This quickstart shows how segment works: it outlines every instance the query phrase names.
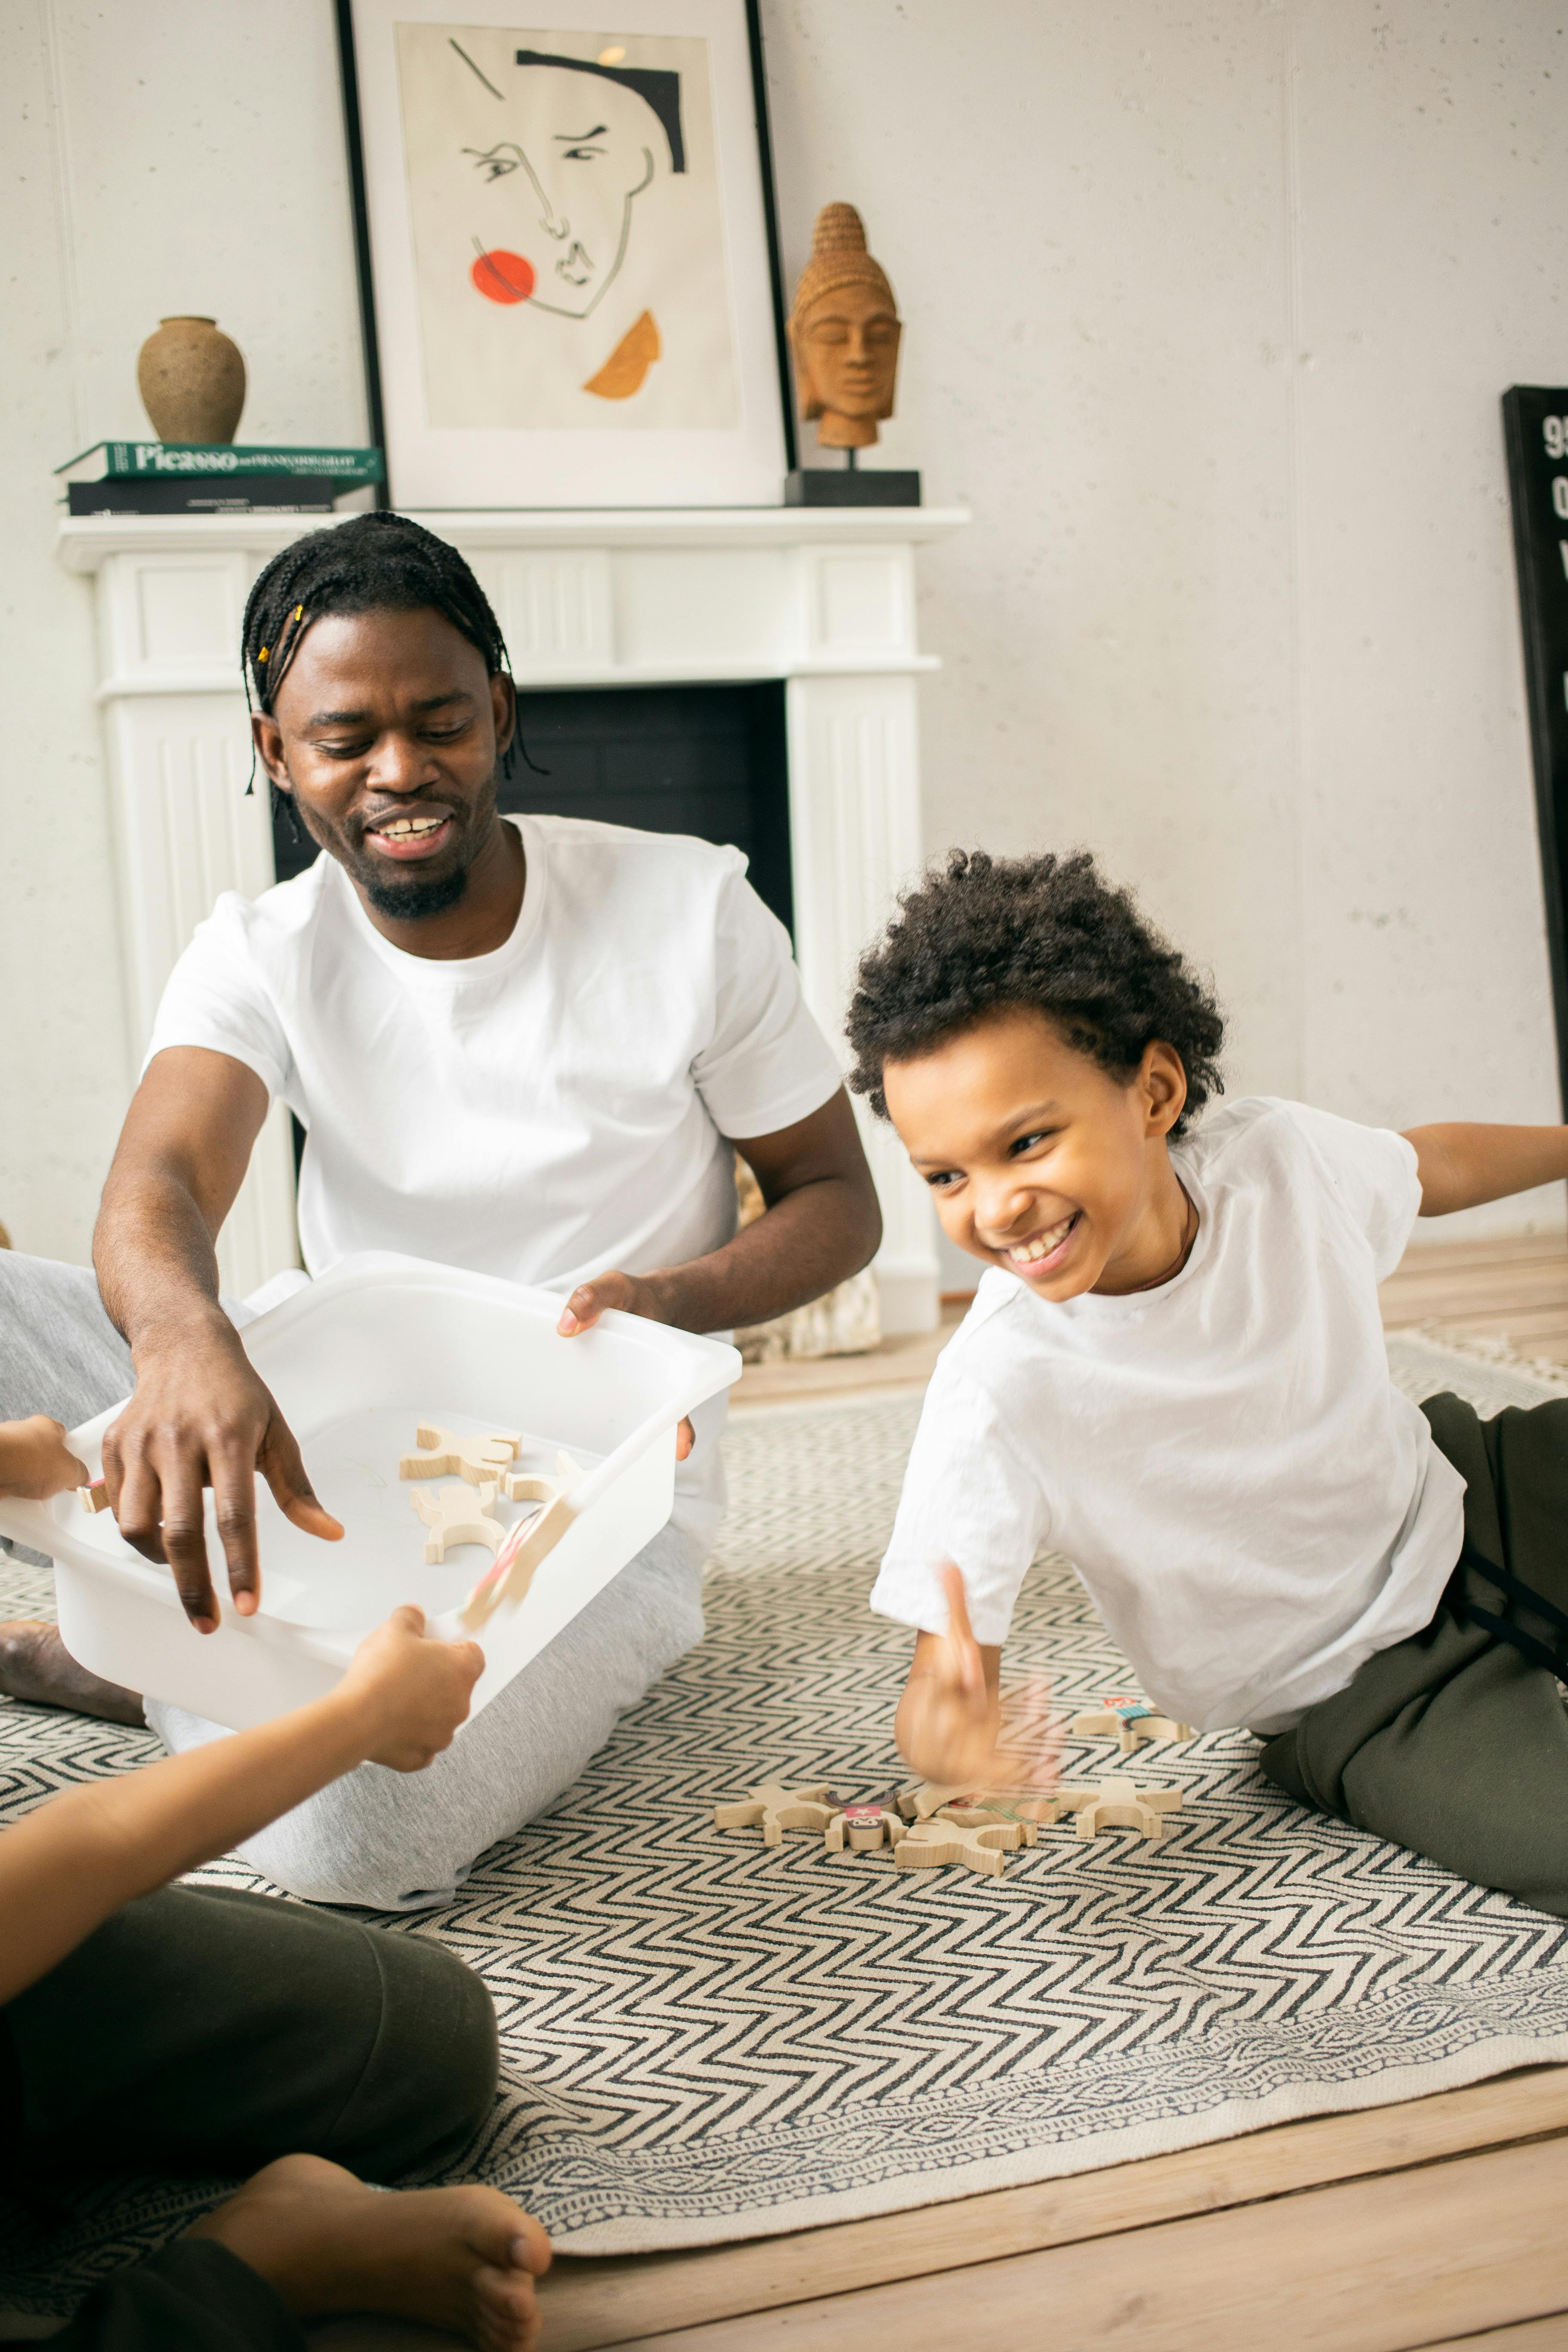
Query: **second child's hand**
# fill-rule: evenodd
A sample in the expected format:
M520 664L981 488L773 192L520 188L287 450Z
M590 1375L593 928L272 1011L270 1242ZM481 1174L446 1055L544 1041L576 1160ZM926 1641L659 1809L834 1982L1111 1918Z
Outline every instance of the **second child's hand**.
M949 1624L943 1634L922 1633L896 1719L895 1737L901 1755L923 1780L944 1786L1046 1791L1055 1783L1058 1739L1047 1720L1047 1685L1034 1682L1010 1707L1015 1719L1008 1725L1000 1689L1000 1651L983 1651L971 1628L963 1574L951 1561L941 1571Z

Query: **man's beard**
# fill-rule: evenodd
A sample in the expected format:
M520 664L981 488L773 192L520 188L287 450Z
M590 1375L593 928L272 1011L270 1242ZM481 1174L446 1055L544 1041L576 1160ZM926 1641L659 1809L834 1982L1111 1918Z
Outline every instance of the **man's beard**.
M338 860L377 913L391 920L416 922L440 915L458 904L466 893L476 838L482 839L495 813L495 782L492 777L488 809L483 800L468 814L457 851L460 862L437 876L427 877L416 868L404 879L392 880L364 847L363 836L353 840L320 824L298 800L292 803L310 837Z
M395 884L362 870L357 877L374 909L387 919L403 921L416 921L442 914L459 902L468 888L468 866L459 866L429 880L412 877L405 882Z

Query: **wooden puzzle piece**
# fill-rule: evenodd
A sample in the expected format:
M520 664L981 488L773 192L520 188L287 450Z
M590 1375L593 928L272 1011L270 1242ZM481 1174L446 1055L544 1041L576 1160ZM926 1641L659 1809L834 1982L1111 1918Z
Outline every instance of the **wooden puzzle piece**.
M1073 1737L1118 1737L1121 1754L1131 1754L1145 1742L1159 1739L1186 1742L1195 1737L1194 1727L1163 1715L1147 1702L1132 1696L1118 1695L1108 1697L1100 1709L1079 1714L1072 1718L1068 1729Z
M1018 1821L1033 1831L1037 1822L1053 1823L1058 1819L1060 1808L1056 1794L1032 1798L1011 1792L965 1790L961 1784L923 1784L901 1793L896 1801L905 1821L925 1820L942 1812L984 1809L994 1819Z
M105 1479L100 1478L76 1490L82 1510L89 1515L96 1515L110 1507Z
M721 1829L750 1827L762 1824L764 1846L778 1846L784 1829L805 1829L826 1832L840 1809L826 1783L794 1789L769 1782L748 1790L743 1800L714 1806L714 1827Z
M858 1853L880 1851L884 1846L894 1849L907 1832L903 1819L879 1803L847 1806L829 1822L824 1832L825 1848L831 1853L849 1850Z
M399 1478L407 1480L458 1475L475 1487L501 1482L505 1466L514 1460L521 1436L501 1432L479 1433L459 1436L439 1424L420 1422L416 1430L416 1445L425 1450L400 1456Z
M898 1799L898 1809L907 1822L931 1818L945 1805L957 1799L973 1793L965 1784L936 1784L928 1782L901 1792Z
M991 1798L982 1793L942 1807L934 1818L954 1822L962 1826L976 1828L1000 1824L1016 1826L1020 1833L1017 1843L1026 1847L1036 1846L1038 1834L1038 1815L1026 1813L1006 1801ZM1055 1811L1047 1818L1056 1819Z
M558 1449L554 1476L536 1473L507 1473L500 1479L501 1491L507 1499L514 1502L530 1501L550 1504L579 1482L584 1474L584 1467L563 1449Z
M980 1827L970 1826L950 1815L940 1814L907 1827L893 1852L898 1870L958 1865L995 1876L1004 1873L1005 1853L1022 1843L1024 1825L1015 1822L991 1822Z
M1180 1809L1183 1792L1177 1788L1140 1786L1129 1779L1112 1778L1091 1789L1060 1790L1056 1793L1064 1809L1077 1813L1077 1834L1081 1838L1094 1838L1101 1829L1122 1827L1136 1829L1144 1838L1156 1843L1165 1834L1165 1814Z
M459 1482L436 1488L416 1486L410 1496L414 1509L430 1530L424 1546L426 1564L443 1563L447 1546L480 1542L495 1553L508 1534L501 1522L489 1516L497 1493L494 1482L485 1482L476 1490Z
M469 1592L459 1613L459 1622L469 1634L477 1633L503 1602L518 1606L526 1596L537 1569L572 1526L575 1513L568 1497L558 1494L542 1510L515 1525L505 1537L492 1566Z

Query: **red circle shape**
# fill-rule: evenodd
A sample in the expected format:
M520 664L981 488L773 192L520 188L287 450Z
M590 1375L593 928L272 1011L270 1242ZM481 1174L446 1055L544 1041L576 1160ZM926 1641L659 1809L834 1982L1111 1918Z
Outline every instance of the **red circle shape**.
M476 258L469 274L475 289L488 299L501 304L513 304L528 299L536 286L536 272L527 258L508 250L493 249Z

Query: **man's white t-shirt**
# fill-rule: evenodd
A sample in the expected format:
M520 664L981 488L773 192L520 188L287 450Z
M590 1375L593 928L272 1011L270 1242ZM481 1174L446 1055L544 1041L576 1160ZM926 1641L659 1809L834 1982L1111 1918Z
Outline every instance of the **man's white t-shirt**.
M177 963L163 997L147 1058L171 1046L203 1046L241 1061L307 1128L298 1203L302 1256L312 1276L355 1250L391 1249L559 1291L613 1267L635 1274L681 1264L722 1244L736 1226L732 1160L723 1139L771 1134L820 1108L840 1086L838 1064L805 1005L786 933L750 887L739 850L574 819L515 817L528 859L523 905L510 939L486 956L443 961L405 953L375 929L340 866L324 852L304 874L250 900L226 892ZM698 1449L678 1475L677 1520L703 1538L718 1525L721 1405L700 1417Z
M947 1624L937 1572L946 1558L963 1569L973 1629L981 1643L1003 1643L1026 1569L1043 1548L1065 1553L1155 1704L1203 1729L1245 1725L1273 1733L1347 1685L1364 1660L1426 1625L1461 1549L1463 1481L1434 1444L1424 1415L1391 1383L1375 1290L1398 1262L1421 1204L1415 1151L1403 1138L1289 1102L1247 1098L1218 1109L1170 1154L1201 1220L1188 1263L1172 1281L1147 1292L1046 1302L1002 1268L985 1272L970 1314L937 1361L871 1607L932 1632Z

